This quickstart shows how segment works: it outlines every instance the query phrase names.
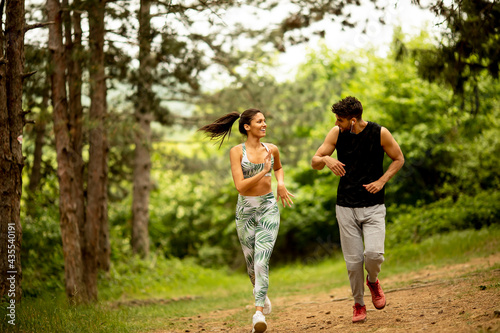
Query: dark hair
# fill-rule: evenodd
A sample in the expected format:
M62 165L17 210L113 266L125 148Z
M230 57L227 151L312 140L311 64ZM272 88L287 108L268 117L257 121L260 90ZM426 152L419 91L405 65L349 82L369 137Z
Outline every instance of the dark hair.
M241 115L235 111L225 115L219 118L212 123L204 126L198 129L199 131L203 131L213 140L220 140L219 149L227 136L230 136L232 126L239 117L239 132L244 135L247 135L247 132L244 127L245 124L249 125L254 116L258 113L263 113L257 109L246 109Z
M332 105L331 109L333 113L342 118L346 118L348 119L355 118L360 119L363 111L362 105L360 101L354 97L349 96Z

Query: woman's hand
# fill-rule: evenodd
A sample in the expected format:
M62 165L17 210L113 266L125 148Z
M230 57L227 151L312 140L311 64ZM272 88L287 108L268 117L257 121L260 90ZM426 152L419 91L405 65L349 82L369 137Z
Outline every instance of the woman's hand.
M290 208L293 203L292 198L291 200L290 196L293 197L295 196L289 192L288 191L285 186L284 184L278 184L277 193L277 200L282 202L284 208L285 206L285 202Z
M267 172L266 173L270 172L272 167L272 157L273 155L271 151L269 151L264 160L264 166L263 170Z

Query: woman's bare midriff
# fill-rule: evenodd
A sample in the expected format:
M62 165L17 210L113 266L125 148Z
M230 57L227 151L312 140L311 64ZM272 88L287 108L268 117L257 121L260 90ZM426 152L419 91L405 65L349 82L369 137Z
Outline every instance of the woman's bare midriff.
M246 191L242 193L240 191L240 195L245 196L261 196L269 193L272 191L271 182L271 178L273 177L265 176L253 187L247 191Z

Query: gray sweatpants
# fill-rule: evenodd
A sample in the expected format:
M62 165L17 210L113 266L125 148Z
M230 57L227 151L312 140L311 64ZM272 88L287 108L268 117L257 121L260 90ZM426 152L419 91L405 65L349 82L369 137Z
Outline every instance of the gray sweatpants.
M384 204L360 208L351 208L336 205L336 215L339 226L342 249L347 268L354 301L362 306L365 304L363 299L365 282L364 278L363 263L368 274L368 278L370 282L376 282L379 273L384 259L385 224L386 208Z

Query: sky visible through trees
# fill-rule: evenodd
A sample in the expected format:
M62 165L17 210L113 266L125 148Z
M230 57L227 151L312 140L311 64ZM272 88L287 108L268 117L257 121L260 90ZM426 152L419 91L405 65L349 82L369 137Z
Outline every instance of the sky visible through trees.
M418 34L424 27L429 33L437 35L441 30L439 26L440 21L429 10L421 9L407 0L395 1L381 1L387 6L382 15L383 25L379 20L380 15L376 13L371 2L365 1L364 5L352 7L349 11L354 21L364 22L368 20L366 24L351 28L343 28L338 22L319 22L309 29L310 31L319 30L325 30L324 43L333 50L342 49L352 51L374 47L381 56L386 56L392 39L394 27L399 26L404 34ZM260 11L253 16L250 7L228 9L223 16L214 16L213 20L229 27L239 24L249 26L253 25L275 27L284 16L281 7L273 11ZM311 38L309 42L289 47L287 51L279 54L275 68L270 69L278 81L291 79L296 72L297 65L305 61L308 50L317 49L320 37L311 33ZM203 90L212 91L222 88L230 78L224 73L214 68L202 74ZM27 44L44 44L46 40L47 30L36 29L27 32L25 38ZM111 33L111 39L121 41L120 45L132 56L138 52L137 45L133 45ZM152 19L152 24L161 27L167 23L165 17L161 15ZM242 49L252 48L252 42L247 38L242 38L239 45ZM42 0L26 0L26 6L35 5L41 6L46 2ZM106 19L107 29L112 31L117 23ZM207 27L203 22L204 17L200 17L198 24L200 31ZM137 62L133 59L129 66L137 67ZM294 8L291 4L283 8ZM85 36L89 33L84 31ZM27 15L31 14L27 10Z

